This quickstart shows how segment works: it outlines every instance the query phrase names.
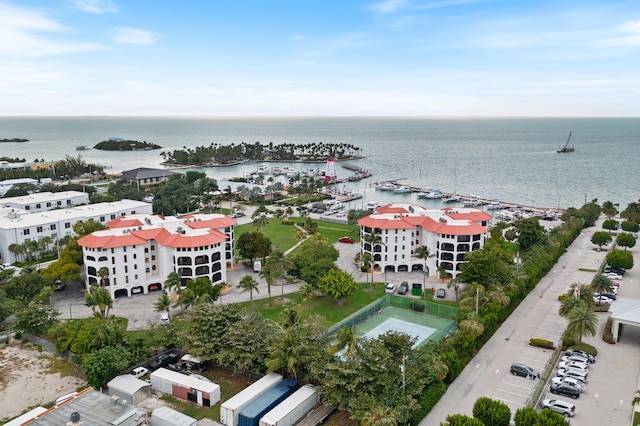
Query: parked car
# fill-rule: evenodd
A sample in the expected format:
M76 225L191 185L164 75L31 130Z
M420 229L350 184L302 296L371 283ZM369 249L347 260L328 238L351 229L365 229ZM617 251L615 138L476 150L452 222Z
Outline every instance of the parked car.
M602 294L598 293L594 293L594 299L595 297L599 297L601 296L610 299L611 302L617 299L617 298L616 294L612 293L606 293Z
M568 368L574 368L584 370L588 370L588 363L584 362L576 361L561 361L559 364L559 368L567 369Z
M612 300L607 297L598 295L599 296L594 296L593 299L594 302L600 304L606 303L608 304L612 303Z
M436 292L436 297L439 298L445 298L446 296L446 290L443 288L439 288Z
M579 354L574 354L570 355L564 355L561 357L561 361L576 361L584 363L592 363L592 361L590 361L590 358L585 357Z
M571 397L571 398L575 399L579 398L580 394L580 390L573 384L567 383L561 382L563 383L552 383L549 391L553 394L557 394Z
M343 243L347 243L351 244L355 243L355 239L346 236L339 238L339 242Z
M407 293L409 290L409 286L407 281L403 281L400 285L398 289L398 294L403 295L407 294Z
M159 355L153 360L151 364L151 368L156 369L167 366L167 365L176 363L179 359L178 355L174 353L165 353Z
M519 363L515 363L511 365L510 371L514 375L525 377L531 377L532 379L536 379L540 377L540 372L535 370L527 365Z
M170 322L170 318L168 312L165 311L160 313L160 323L165 324L169 323Z
M588 359L589 364L590 363L595 363L596 360L594 356L584 351L576 349L569 349L565 351L565 356L567 356L578 355Z
M556 375L562 377L571 377L576 378L586 383L587 381L587 377L588 373L586 370L574 369L575 368L564 369L560 368L562 369L558 369Z
M604 276L610 279L615 280L621 280L622 278L622 276L616 273L610 272L609 273L605 273Z
M144 367L139 366L139 367L134 368L130 373L133 377L138 378L140 378L144 376L148 373L148 369Z
M584 392L586 388L586 384L578 379L570 377L562 377L556 376L551 379L552 384L557 383L567 383L571 384L577 388L580 392Z
M619 275L623 275L626 273L626 269L620 268L614 268L608 265L606 265L603 272L606 273L615 273Z
M385 289L385 293L390 294L391 294L395 293L397 289L397 285L395 284L390 283L386 285Z
M10 263L2 263L4 264L0 264L0 271L5 270L15 270L16 268L15 266Z
M337 213L336 216L337 217L344 217L346 216L346 212L342 211L341 211Z
M554 411L567 417L573 417L575 414L576 408L575 410L575 405L565 401L554 399L544 399L542 403L543 408L548 408Z

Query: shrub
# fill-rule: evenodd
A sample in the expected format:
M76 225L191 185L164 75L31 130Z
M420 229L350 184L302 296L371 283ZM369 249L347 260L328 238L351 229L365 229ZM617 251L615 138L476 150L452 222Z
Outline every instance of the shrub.
M365 273L369 271L369 269L367 265L362 265L360 268L361 272L364 272Z
M412 413L411 424L418 424L432 409L444 394L446 391L446 386L441 382L437 382L426 388L420 396L419 403L420 407Z
M583 342L583 343L572 346L569 348L574 349L581 350L590 354L594 356L594 357L598 355L598 350L593 346Z
M569 332L565 330L563 334L562 341L563 342L562 346L563 350L565 350L570 347L575 347L578 343L574 336L569 333Z
M529 344L529 345L548 349L555 349L555 345L550 341L545 339L535 338L531 338Z
M561 302L568 297L570 296L566 293L563 293L558 296L558 300Z
M486 397L481 397L474 403L473 410L473 417L482 421L485 425L500 426L509 426L511 417L511 411L509 407L502 402L493 400Z

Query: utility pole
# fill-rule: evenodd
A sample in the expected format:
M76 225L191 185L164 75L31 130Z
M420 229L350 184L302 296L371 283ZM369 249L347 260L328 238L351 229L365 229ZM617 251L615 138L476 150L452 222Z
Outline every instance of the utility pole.
M405 367L406 363L407 355L403 355L402 360L401 370L402 376L402 390L404 394L405 388Z
M475 308L476 316L478 315L478 310L479 310L478 306L479 302L479 285L477 285L476 290L476 304Z

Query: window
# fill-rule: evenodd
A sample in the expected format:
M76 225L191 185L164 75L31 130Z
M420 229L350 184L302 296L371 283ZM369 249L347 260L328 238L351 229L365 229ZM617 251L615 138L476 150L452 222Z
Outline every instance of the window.
M135 275L134 278L136 280L138 280L138 275Z
M156 269L156 265L153 265L152 268L153 271L157 270Z
M49 202L47 202L46 205L47 207L51 207L51 203Z
M115 220L116 219L116 215L114 214L113 214L109 217L111 217L111 220Z
M42 226L38 226L37 228L37 232L39 233L43 232L43 228Z
M129 282L129 278L127 275L125 278L125 283L128 284Z
M155 251L155 247L153 244L151 247L151 251Z
M128 261L127 256L128 255L124 255L124 262L127 262Z
M135 259L137 259L137 255L135 252L133 255L134 260Z
M156 256L154 255L153 254L151 258L153 262L154 261L156 260Z
M41 208L41 204L36 204L36 208L39 209Z
M69 223L65 223L65 229L69 229L71 228L71 224Z
M57 201L56 204L58 206L62 206L62 201Z
M67 205L71 205L71 200L67 200Z
M148 268L146 268L145 272L148 273L150 272L150 269Z
M26 211L30 210L30 205L25 205L25 210L28 210Z
M23 231L23 235L28 235L30 234L30 230L28 229L26 229Z
M134 265L134 269L138 270L136 269L138 269L137 266L139 265L135 264Z
M56 224L51 224L50 226L50 230L56 230Z
M113 264L115 264L115 257L112 257L111 262Z
M125 273L128 273L128 265L125 265L124 270L125 268Z
M105 220L105 216L101 216L99 220L101 221L99 222L104 222Z
M114 266L112 269L112 272L115 276L116 272L116 268Z

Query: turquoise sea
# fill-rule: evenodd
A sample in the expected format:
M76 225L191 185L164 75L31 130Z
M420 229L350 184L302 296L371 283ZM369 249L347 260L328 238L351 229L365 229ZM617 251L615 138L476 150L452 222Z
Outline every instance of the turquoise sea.
M364 198L355 204L371 201L387 202L397 200L418 202L414 194L383 193L373 189L373 182L396 178L402 184L424 187L437 187L447 192L456 192L527 205L550 208L580 206L587 199L610 200L623 206L639 199L640 118L450 118L328 117L306 118L284 117L0 117L0 138L28 138L27 143L0 143L0 156L53 160L80 155L89 162L106 165L112 173L140 166L157 167L161 162L160 151L129 152L75 151L78 145L93 145L112 136L158 143L166 151L215 143L227 144L244 142L281 143L349 143L360 147L365 158L351 163L371 170L373 177L356 183L350 183L340 189L364 193ZM207 174L217 179L240 176L256 168L255 163L239 166L206 169ZM555 150L566 141L571 131L576 152L559 155ZM324 167L317 164L293 164L297 170ZM346 177L352 173L338 165L338 175Z

